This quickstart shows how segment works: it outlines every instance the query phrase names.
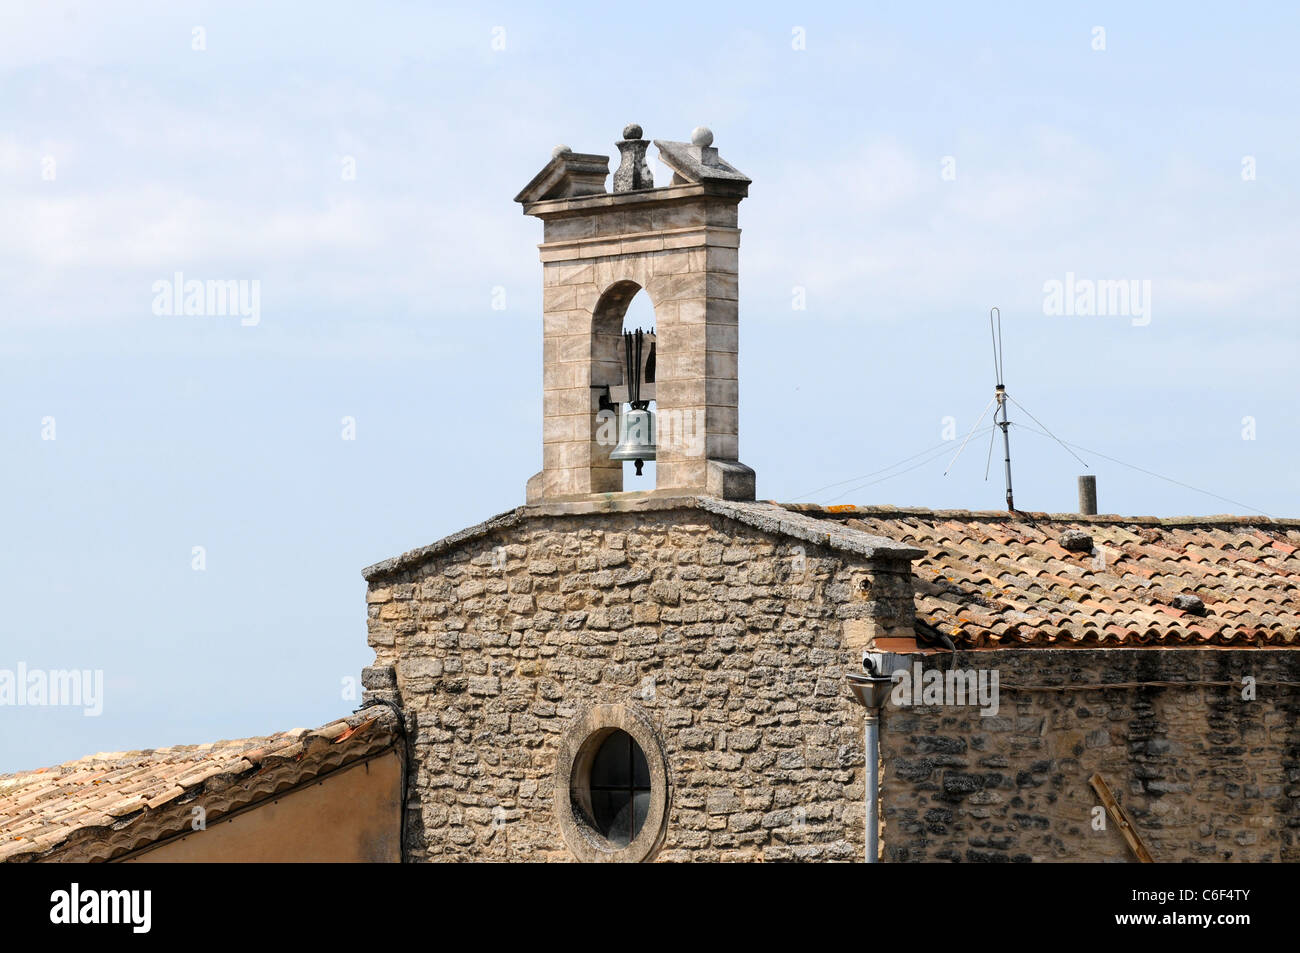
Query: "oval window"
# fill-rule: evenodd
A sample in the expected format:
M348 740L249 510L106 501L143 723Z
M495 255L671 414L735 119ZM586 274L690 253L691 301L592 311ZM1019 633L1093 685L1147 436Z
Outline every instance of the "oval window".
M586 862L639 862L653 859L665 841L670 799L668 765L658 735L647 714L634 706L601 703L579 712L563 733L556 751L554 809L562 839L576 859Z

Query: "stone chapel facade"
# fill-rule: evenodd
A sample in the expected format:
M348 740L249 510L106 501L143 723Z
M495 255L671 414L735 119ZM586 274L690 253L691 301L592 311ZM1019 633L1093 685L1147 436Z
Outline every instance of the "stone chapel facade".
M655 189L644 159L649 143L630 125L618 145L624 160L606 193L607 158L561 148L516 199L543 223L543 470L528 482L526 506L447 540L368 569L371 642L378 656L366 683L400 703L412 724L415 759L407 844L414 857L613 860L679 859L733 852L760 857L783 831L830 824L838 836L810 853L791 836L789 853L850 859L862 851L861 767L851 706L833 675L849 658L840 629L849 618L909 623L907 606L888 599L898 585L870 582L903 572L908 548L849 531L838 549L823 547L815 522L754 501L754 473L738 460L738 209L750 180L719 156L708 130L697 130L690 143L654 142L674 181ZM658 356L654 390L659 435L655 487L624 494L623 467L596 436L611 392L624 384L620 353L625 309L642 288L654 304ZM627 791L634 829L611 833L598 800L616 797L601 789L602 745L629 735L641 755ZM791 557L807 560L792 587Z

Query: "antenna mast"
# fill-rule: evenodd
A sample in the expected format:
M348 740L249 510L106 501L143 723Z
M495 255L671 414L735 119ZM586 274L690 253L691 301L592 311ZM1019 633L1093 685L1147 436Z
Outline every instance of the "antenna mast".
M1011 463L1009 443L1009 425L1007 403L1008 398L1003 377L1002 335L1000 309L994 306L990 311L990 326L995 366L995 399L997 406L994 416L994 422L1002 431L1004 442L1004 456L1007 512L1015 512L1012 484ZM996 313L996 325L994 318Z

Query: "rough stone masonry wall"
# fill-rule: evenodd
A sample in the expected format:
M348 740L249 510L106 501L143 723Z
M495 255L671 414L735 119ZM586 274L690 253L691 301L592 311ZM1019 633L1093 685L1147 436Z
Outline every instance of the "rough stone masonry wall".
M841 646L841 623L872 613L863 561L755 530L698 510L533 518L427 559L417 567L370 582L369 635L378 666L394 665L417 764L410 778L407 859L570 860L553 815L552 775L559 738L582 706L604 703L636 704L645 709L661 737L673 789L662 860L857 860L863 848L861 711L844 690L843 667L852 652Z
M982 717L973 708L888 708L881 735L885 859L891 861L1081 861L1133 859L1114 824L1099 832L1092 829L1092 809L1100 802L1088 782L1094 772L1101 773L1156 861L1300 861L1300 690L1259 684L1255 701L1242 701L1242 675L1260 680L1300 682L1300 653L1284 650L1026 650L962 653L957 667L999 669L1002 705L996 717ZM1011 691L1012 686L1115 683L1156 680L1231 681L1235 687L1111 689L1060 693Z

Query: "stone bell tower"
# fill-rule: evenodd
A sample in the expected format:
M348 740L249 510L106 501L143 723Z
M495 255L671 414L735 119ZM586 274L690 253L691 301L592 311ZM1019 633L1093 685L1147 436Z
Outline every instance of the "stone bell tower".
M544 241L539 247L544 279L543 470L528 481L527 502L579 499L624 491L622 463L609 460L608 424L611 394L616 404L624 375L622 321L631 299L644 288L655 312L657 361L653 386L657 436L655 495L705 495L734 500L754 499L754 472L738 461L738 207L751 181L719 156L709 129L697 127L690 143L654 140L660 160L675 172L669 185L655 188L640 125L628 125L617 143L622 159L613 177L613 193L605 191L609 158L557 146L550 161L516 197L526 213L544 221Z

